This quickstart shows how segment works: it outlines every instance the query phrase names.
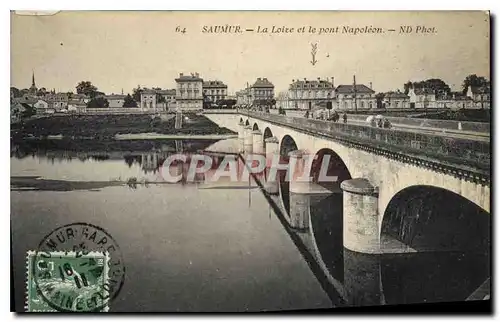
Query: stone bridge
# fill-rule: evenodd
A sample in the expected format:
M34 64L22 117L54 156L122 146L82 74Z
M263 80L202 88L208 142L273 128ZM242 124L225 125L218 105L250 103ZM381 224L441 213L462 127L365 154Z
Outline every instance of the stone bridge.
M345 248L356 252L376 254L389 253L460 250L490 247L490 142L461 138L443 134L438 131L434 134L410 132L399 129L386 129L254 112L206 113L207 117L222 127L226 127L238 133L241 153L264 153L268 156L279 154L284 157L296 158L299 163L305 154L318 156L320 160L329 154L330 166L328 172L338 177L337 185L329 186L314 181L307 188L295 182L266 183L268 192L278 194L287 215L291 228L306 229L312 226L310 204L322 196L337 194L343 196L339 199L340 211L331 213L332 219L343 225L343 243ZM314 166L310 176L315 177L315 170Z

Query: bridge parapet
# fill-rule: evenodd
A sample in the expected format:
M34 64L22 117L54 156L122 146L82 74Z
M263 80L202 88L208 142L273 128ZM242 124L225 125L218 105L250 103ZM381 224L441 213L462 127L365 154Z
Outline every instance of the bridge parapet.
M339 123L327 121L294 117L258 112L240 111L240 114L270 122L281 126L288 127L300 132L305 132L315 136L323 136L344 144L353 145L357 148L383 154L388 157L400 159L409 163L414 163L439 170L443 170L456 176L460 176L480 183L489 185L490 179L490 142L459 138L447 137L447 135L410 132L399 129L386 129L360 125Z

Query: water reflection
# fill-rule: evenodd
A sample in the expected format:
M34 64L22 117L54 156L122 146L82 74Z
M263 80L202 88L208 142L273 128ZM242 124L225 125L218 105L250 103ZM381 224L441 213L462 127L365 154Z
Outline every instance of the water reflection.
M475 250L428 252L417 253L372 255L349 251L343 247L342 204L342 194L335 193L329 196L308 196L310 222L309 229L299 230L291 228L277 198L272 199L279 211L288 232L292 238L297 240L297 245L306 253L304 257L309 260L312 269L325 290L331 298L340 297L340 305L355 306L366 306L390 304L401 304L452 301L463 301L475 291L490 275L489 268L490 262L489 249Z

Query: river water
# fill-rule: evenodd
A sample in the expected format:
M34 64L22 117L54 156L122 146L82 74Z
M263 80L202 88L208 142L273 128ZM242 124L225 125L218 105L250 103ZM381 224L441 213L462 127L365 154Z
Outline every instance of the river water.
M33 143L26 146L14 146L11 155L11 221L16 310L22 312L25 300L26 252L35 248L44 236L57 227L75 222L86 222L104 228L116 240L122 251L126 269L125 283L119 295L110 305L110 311L123 312L269 311L328 308L346 305L371 305L463 300L489 276L489 254L425 254L374 256L356 254L343 249L341 235L341 195L311 200L312 228L307 232L297 232L287 227L279 199L266 198L255 181L238 185L207 185L202 178L195 183L163 184L157 165L162 156L173 151L194 152L201 150L234 151L235 140L213 142L208 141L186 142L164 141L146 149L139 147L127 150L120 146L112 150L99 148L82 152L58 143ZM134 177L139 184L100 185L93 187L92 182L125 182ZM73 183L86 182L88 186Z

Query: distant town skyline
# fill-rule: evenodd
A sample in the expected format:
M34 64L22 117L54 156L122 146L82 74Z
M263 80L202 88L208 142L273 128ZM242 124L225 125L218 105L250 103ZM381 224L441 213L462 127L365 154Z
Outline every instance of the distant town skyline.
M204 80L224 80L231 94L265 76L275 85L275 92L286 91L293 79L335 78L335 85L351 84L353 74L359 84L373 84L373 89L378 92L403 89L403 83L439 77L454 90L459 90L465 77L471 73L490 79L489 17L483 12L240 12L64 12L48 17L11 16L11 85L20 89L30 87L33 70L35 74L37 86L58 91L74 91L78 82L88 80L105 93L130 93L138 85L145 87L175 88L175 79L180 74L199 73ZM203 26L223 25L240 25L243 29L261 26L277 27L320 26L332 27L338 25L367 26L398 29L402 25L423 25L435 27L436 34L403 35L395 34L374 35L370 34L351 35L269 34L244 33L240 34L208 34L202 32ZM311 65L311 43L318 43L317 64ZM187 29L186 33L175 32L177 26Z

